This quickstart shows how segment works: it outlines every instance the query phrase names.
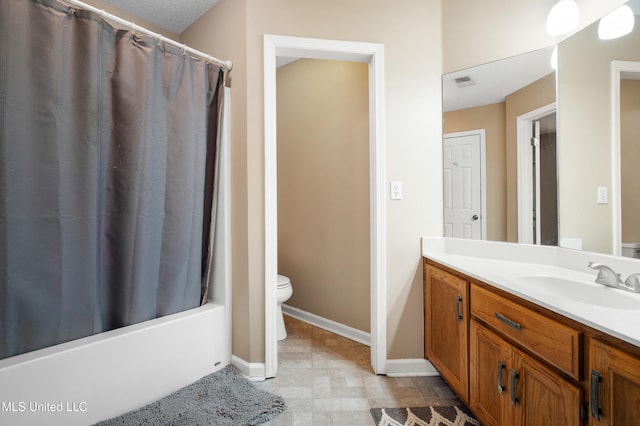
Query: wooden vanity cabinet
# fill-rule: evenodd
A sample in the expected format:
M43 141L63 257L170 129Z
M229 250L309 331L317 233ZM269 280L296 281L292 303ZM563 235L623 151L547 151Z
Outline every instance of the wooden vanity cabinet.
M430 260L424 259L425 355L483 425L525 426L548 425L632 426L640 425L640 348L487 284L483 283Z
M494 333L481 325L476 320L471 320L470 327L470 346L469 407L483 424L487 426L495 426L503 424L504 412L508 397L506 382L508 378L508 365L512 365L511 352L503 340Z
M469 283L446 270L429 265L425 259L424 268L424 300L425 314L424 318L425 346L425 355L464 403L468 403L468 375L469 371L468 354L468 326L469 322L468 305Z
M484 425L534 426L539 425L580 425L581 388L565 378L536 359L528 355L474 319L470 320L470 379L469 406Z
M590 339L588 343L589 350L587 374L589 413L589 425L606 426L636 425L640 424L640 358L631 355L619 349L595 339Z

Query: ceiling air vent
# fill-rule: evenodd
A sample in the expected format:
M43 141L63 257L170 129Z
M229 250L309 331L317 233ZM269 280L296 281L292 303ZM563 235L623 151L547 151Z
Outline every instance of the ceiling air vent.
M468 76L463 76L457 77L453 79L454 84L459 88L467 87L470 86L475 85L475 83L471 78L471 77L467 75Z

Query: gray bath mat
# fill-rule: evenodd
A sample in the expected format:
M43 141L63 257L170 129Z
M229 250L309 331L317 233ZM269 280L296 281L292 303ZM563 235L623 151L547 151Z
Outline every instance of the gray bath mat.
M206 376L166 397L161 399L142 408L108 420L98 423L99 426L132 425L194 425L258 425L267 422L287 409L283 398L265 391L258 389L234 367L230 365L219 371Z

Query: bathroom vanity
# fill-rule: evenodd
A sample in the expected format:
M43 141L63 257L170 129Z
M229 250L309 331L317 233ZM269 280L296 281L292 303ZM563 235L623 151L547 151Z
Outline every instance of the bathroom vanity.
M555 265L471 256L443 251L423 251L425 356L484 425L635 425L640 420L640 295L629 294L593 283L595 275ZM542 248L554 262L563 256L576 257L572 252L568 254ZM505 243L498 250L511 250Z

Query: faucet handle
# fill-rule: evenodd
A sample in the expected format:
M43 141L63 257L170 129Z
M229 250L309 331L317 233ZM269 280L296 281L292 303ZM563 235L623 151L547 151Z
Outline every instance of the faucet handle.
M601 263L593 262L588 262L588 267L592 269L598 270L598 274L596 278L596 283L597 283L612 287L618 287L622 282L619 274L609 267Z
M635 273L628 276L624 283L626 287L633 289L636 292L640 292L640 278L639 280L640 275L639 273Z

